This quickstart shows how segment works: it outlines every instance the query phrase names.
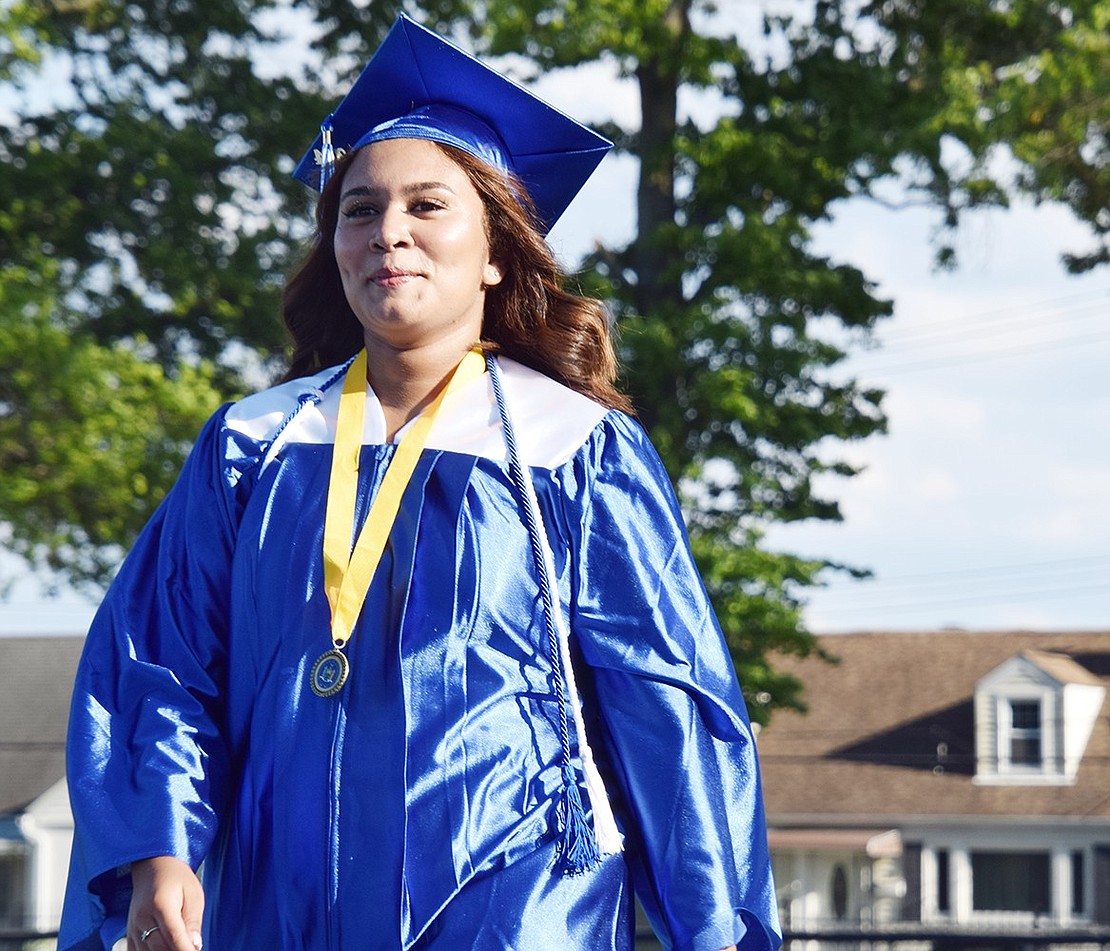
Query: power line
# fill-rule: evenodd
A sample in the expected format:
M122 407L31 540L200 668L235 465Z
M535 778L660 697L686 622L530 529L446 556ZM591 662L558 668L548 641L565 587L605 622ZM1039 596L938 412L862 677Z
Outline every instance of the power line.
M1103 563L1110 569L1110 553L1105 554L1032 562L1015 563L977 567L961 567L929 572L896 575L877 576L876 580L882 582L913 583L928 582L934 579L942 579L954 576L962 578L977 574L994 574L1032 570L1036 571Z
M1064 597L1088 597L1101 594L1106 596L1110 605L1110 554L1047 561L957 569L848 582L826 588L821 594L821 613L834 616L863 611L903 611L944 610L954 607L988 604L1057 600ZM849 597L852 604L827 603Z
M984 325L936 331L926 328L919 328L916 337L910 339L881 337L881 348L870 352L877 356L942 347L950 347L955 344L962 346L983 341L992 341L1001 336L1008 337L1028 327L1044 332L1071 325L1075 322L1096 317L1105 319L1110 316L1106 302L1098 301L1059 315L1050 320L1041 315L1022 315L1009 320L1002 326ZM1045 342L1051 342L1051 337Z
M947 331L907 341L900 339L894 341L882 338L881 349L870 352L880 356L894 352L910 351L956 345L963 345L984 340L991 340L1001 335L1008 336L1029 326L1041 331L1046 331L1081 320L1097 317L1104 319L1108 317L1106 306L1100 303L1096 305L1090 305L1083 311L1078 310L1062 315L1057 320L1047 321L1041 316L1025 317L1011 321L1002 327L986 326L968 328L961 332Z
M1060 590L1062 585L1068 590L1103 590L1110 596L1110 580L1103 574L1093 574L1089 571L1068 576L1048 575L1040 578L1024 577L1005 578L992 581L927 586L916 590L891 586L860 590L844 588L824 590L826 597L850 597L854 608L877 606L875 602L901 602L914 604L926 601L951 603L955 600L971 597L977 599L1028 598L1046 592Z
M930 321L928 325L916 327L894 327L880 335L884 345L900 346L917 342L917 338L923 338L928 342L931 338L948 337L962 338L971 330L993 330L992 325L1000 323L1008 327L1031 322L1044 322L1046 317L1059 316L1070 318L1069 309L1060 306L1069 302L1073 313L1080 308L1106 306L1109 302L1105 291L1100 290L1051 299L1031 304L1019 312L1010 307L963 316ZM1101 312L1094 308L1093 313Z
M1088 585L1037 591L1028 590L985 594L980 596L966 596L954 598L939 597L915 600L897 601L886 603L821 608L822 614L832 615L854 613L864 610L873 612L886 611L919 612L927 610L947 610L953 607L979 606L986 604L994 604L1004 601L1008 603L1023 603L1056 600L1066 597L1088 597L1099 595L1106 596L1110 607L1110 583L1104 582L1093 586Z
M872 594L892 589L929 587L945 590L959 587L1016 583L1027 584L1031 581L1065 573L1074 576L1100 571L1110 585L1110 556L1089 556L1089 557L978 568L956 569L911 575L876 576L838 585L836 590L846 593L850 590L853 596Z
M881 373L885 375L948 367L1025 355L1033 353L1041 353L1063 349L1083 344L1099 343L1110 339L1110 330L1060 339L1033 342L1007 347L999 347L984 351L951 355L886 366L880 365L868 368L869 373Z
M853 359L863 362L869 374L893 374L935 369L1051 351L1086 344L1096 344L1110 339L1110 330L1101 330L1086 334L1052 335L1052 331L1075 331L1077 322L1095 317L1110 317L1110 302L1103 291L1044 301L1018 311L1011 307L960 318L948 318L919 327L894 328L881 336L879 348L855 353ZM1037 338L1005 346L991 346L993 341L1006 340L1029 327L1038 332ZM941 348L957 351L927 356L928 352Z

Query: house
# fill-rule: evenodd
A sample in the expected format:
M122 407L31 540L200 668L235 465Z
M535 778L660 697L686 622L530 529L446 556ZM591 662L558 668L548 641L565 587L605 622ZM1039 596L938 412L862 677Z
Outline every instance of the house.
M836 930L999 931L1110 934L1110 633L976 633L943 631L934 633L868 633L824 636L818 643L836 662L807 657L781 665L803 681L809 713L778 712L758 740L769 821L769 835L784 928L795 933Z
M72 685L84 639L80 637L39 637L0 637L0 669L3 673L3 687L0 691L0 930L50 932L56 930L60 917L73 828L64 776L64 745Z

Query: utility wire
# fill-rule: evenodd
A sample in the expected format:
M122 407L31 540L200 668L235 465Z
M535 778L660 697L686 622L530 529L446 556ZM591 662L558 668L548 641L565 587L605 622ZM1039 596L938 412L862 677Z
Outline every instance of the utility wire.
M1057 599L1063 597L1088 597L1101 594L1110 599L1110 556L1088 556L1078 558L1010 565L989 566L977 569L960 569L836 584L823 591L821 613L834 616L859 611L914 611L1003 602L1025 602ZM847 598L851 599L851 605L834 603ZM968 588L980 590L972 595Z
M1040 316L1016 319L1001 327L986 326L972 327L961 333L950 332L908 340L883 338L880 349L867 351L868 355L880 357L892 354L900 356L905 352L914 352L931 349L962 347L983 343L995 343L999 338L1024 337L1026 342L1036 342L1029 339L1036 332L1041 341L1049 343L1061 338L1062 334L1050 332L1074 329L1074 322L1097 317L1110 322L1110 308L1100 302L1081 311L1073 311L1053 321L1047 321ZM1026 329L1032 327L1032 332Z
M899 346L952 338L961 339L971 332L995 332L996 325L1001 324L1006 329L1034 322L1040 324L1051 318L1071 319L1074 315L1087 316L1086 310L1109 317L1110 297L1106 291L1096 291L1038 302L1018 311L1011 307L964 316L931 320L927 325L910 327L893 327L879 334L884 346Z
M1014 583L1027 584L1031 581L1060 574L1079 575L1095 572L1110 586L1110 556L1091 556L1089 557L980 568L957 569L912 575L875 576L837 585L837 590L857 596L874 593L878 590L929 587L945 590L960 587Z
M979 606L984 604L1041 602L1063 598L1089 597L1099 595L1106 597L1110 607L1110 584L1103 582L1099 584L1033 591L1029 590L985 594L978 596L967 596L952 598L941 596L885 603L821 608L821 614L833 616L859 612L862 608L872 612L887 611L918 612L928 610L947 610L953 607Z
M979 574L991 574L1062 569L1092 565L1105 564L1110 571L1110 553L1102 555L1082 556L1070 558L977 567L962 567L928 572L877 576L872 580L882 583L929 583L937 579L945 580L952 577L965 578Z
M885 375L956 366L1036 353L1043 353L1091 343L1100 343L1110 339L1110 331L1091 334L1055 341L997 348L983 352L953 355L948 357L934 359L877 368L870 372L880 372Z
M1110 328L1077 335L1075 322L1097 317L1110 318L1110 300L1101 292L1094 295L1077 295L1057 300L1079 300L1066 310L1049 301L1018 312L1011 308L963 318L949 318L926 327L894 329L881 337L879 347L854 353L852 359L865 365L868 375L887 375L943 368L1100 343L1110 339ZM1004 341L1031 325L1038 331L1037 339L1023 341L1005 346L989 346L994 341ZM939 347L955 352L934 354ZM1038 309L1047 307L1053 308L1045 312Z

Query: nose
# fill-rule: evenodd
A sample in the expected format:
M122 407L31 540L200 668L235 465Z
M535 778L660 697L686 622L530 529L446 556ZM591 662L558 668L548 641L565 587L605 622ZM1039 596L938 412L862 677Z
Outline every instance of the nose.
M371 237L371 245L378 250L387 251L397 247L407 246L411 241L411 235L408 226L407 217L403 209L388 204L379 214L376 228Z

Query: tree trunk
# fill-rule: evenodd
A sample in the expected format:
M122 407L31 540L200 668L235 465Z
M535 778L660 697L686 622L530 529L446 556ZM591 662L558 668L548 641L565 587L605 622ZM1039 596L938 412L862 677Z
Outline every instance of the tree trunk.
M691 0L672 0L662 25L670 40L664 49L657 48L653 56L642 58L636 70L641 99L640 157L641 163L637 198L638 234L633 253L633 262L638 281L635 299L638 312L646 315L653 309L681 303L681 273L679 268L668 266L667 249L660 233L662 227L674 223L676 210L675 191L675 138L677 127L677 98L680 81L681 50L689 28L688 12Z
M678 315L682 302L682 268L674 259L673 241L668 240L668 228L675 223L677 100L681 76L682 49L689 30L688 12L691 0L672 0L661 25L666 37L665 42L651 44L651 54L641 56L636 72L641 98L641 126L639 140L640 171L637 192L638 233L630 253L636 280L631 299L636 313L649 321L660 318L667 325ZM665 337L653 340L640 355L647 372L634 373L628 384L642 425L658 439L657 427L666 411L681 404L684 387L678 355Z

